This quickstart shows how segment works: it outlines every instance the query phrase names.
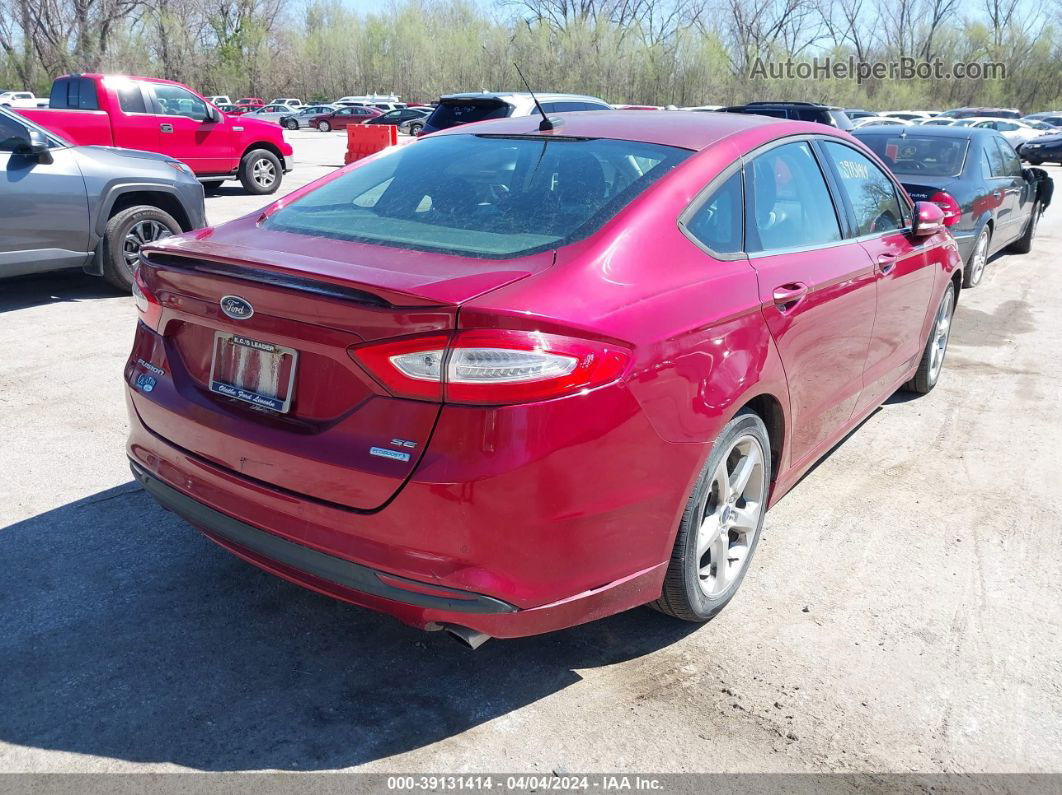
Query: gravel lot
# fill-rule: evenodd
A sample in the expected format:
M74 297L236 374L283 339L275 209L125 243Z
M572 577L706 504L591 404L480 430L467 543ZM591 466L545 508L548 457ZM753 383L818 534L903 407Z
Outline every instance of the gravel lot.
M1062 292L1062 200L1048 211L1032 255L996 257L979 288L962 294L941 386L926 398L895 397L833 451L768 517L765 536L741 593L716 621L698 629L643 609L546 637L490 643L472 654L439 633L427 634L291 586L235 559L165 512L132 483L123 450L126 423L120 375L136 316L131 298L114 296L99 280L72 273L2 282L0 294L0 606L0 771L331 770L420 771L1062 771L1062 425L1060 421L1062 318L1053 300ZM342 163L344 135L293 133L298 167L284 182L291 190ZM233 184L207 200L211 222L229 220L263 205Z

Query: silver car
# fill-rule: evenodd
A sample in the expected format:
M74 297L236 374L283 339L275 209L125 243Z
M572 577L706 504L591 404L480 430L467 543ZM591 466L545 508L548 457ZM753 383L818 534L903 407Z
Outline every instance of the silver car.
M103 278L119 288L129 292L142 244L205 226L204 190L188 166L164 154L97 146L75 146L21 116L0 107L0 227L0 278L76 267Z
M310 121L314 116L331 112L342 106L335 104L317 104L305 107L295 112L289 111L288 115L282 117L278 122L287 129L294 130L308 128L310 125Z
M300 109L286 105L274 103L243 115L247 118L253 118L273 122L279 124L281 119L291 115Z

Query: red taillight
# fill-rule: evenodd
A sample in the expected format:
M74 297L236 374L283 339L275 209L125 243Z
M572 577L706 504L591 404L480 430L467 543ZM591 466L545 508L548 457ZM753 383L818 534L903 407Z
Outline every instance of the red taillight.
M149 328L154 331L158 331L162 316L162 307L160 302L144 281L139 267L135 269L132 287L132 291L139 315L140 320Z
M962 210L955 198L945 191L938 191L930 197L929 201L940 207L944 213L944 226L949 227L957 223L960 219L962 214Z
M507 330L470 330L457 333L452 339L442 335L431 335L369 345L351 350L351 355L394 395L419 399L478 405L499 405L550 399L588 390L614 381L622 374L630 358L630 352L621 346L545 333Z

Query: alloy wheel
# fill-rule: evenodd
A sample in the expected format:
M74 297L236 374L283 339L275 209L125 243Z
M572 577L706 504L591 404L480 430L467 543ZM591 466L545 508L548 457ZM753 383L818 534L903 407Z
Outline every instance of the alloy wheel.
M167 227L158 221L149 219L137 222L129 229L124 238L123 253L126 261L130 268L137 267L141 247L146 244L173 234Z
M270 188L274 183L276 179L276 170L274 164L266 158L260 158L253 163L252 172L252 178L256 184L265 189Z
M970 283L975 284L979 283L986 265L988 256L989 235L986 229L978 237L971 263L971 274Z
M711 477L708 492L701 508L696 551L699 583L703 593L708 597L717 598L739 579L747 563L765 508L767 488L764 451L757 437L746 434L736 439L721 459Z
M952 316L952 311L954 304L954 291L949 287L945 294L934 320L932 335L932 346L930 355L929 378L931 383L935 383L939 375L943 363L949 340Z

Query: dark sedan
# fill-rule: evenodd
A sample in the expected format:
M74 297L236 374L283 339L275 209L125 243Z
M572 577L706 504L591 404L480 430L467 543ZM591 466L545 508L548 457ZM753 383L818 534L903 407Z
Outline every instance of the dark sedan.
M1020 156L1034 166L1044 163L1062 163L1062 132L1055 134L1049 134L1038 137L1024 143L1019 149Z
M334 129L345 129L351 125L362 124L381 115L382 111L375 108L364 106L347 106L313 117L308 125L325 133Z
M1015 151L1001 134L983 128L924 126L907 127L867 127L854 131L853 135L872 149L894 172L915 201L932 201L945 211L945 221L957 242L964 261L964 287L974 287L981 281L988 258L1009 245L1014 252L1026 253L1030 250L1040 216L1050 201L1052 181L1043 169L1023 168Z
M435 108L428 107L411 107L396 109L385 113L364 123L373 125L382 124L397 126L400 133L416 136L423 128L425 120Z

